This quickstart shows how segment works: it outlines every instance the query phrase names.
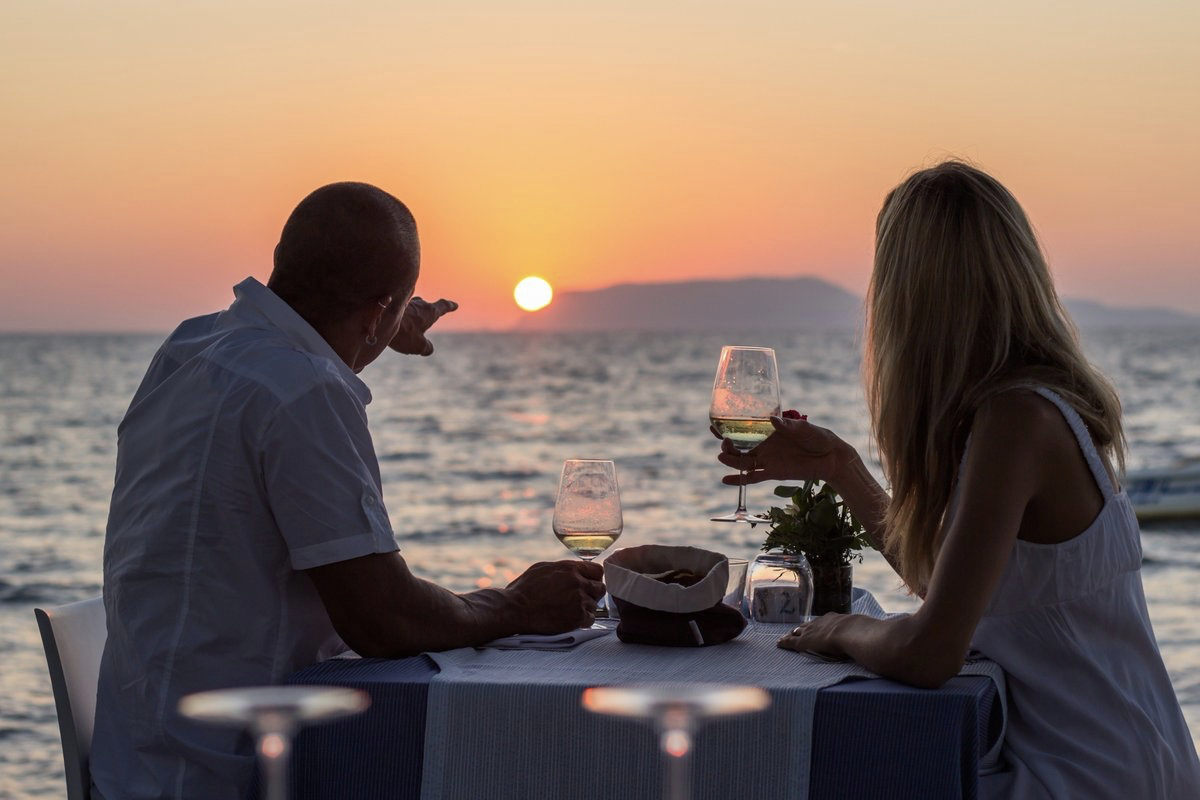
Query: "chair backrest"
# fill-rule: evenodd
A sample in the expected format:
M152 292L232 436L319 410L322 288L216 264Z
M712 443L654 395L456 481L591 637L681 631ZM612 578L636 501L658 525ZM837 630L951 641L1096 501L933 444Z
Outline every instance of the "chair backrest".
M34 608L46 655L57 712L65 766L68 800L86 800L90 795L90 777L88 762L94 724L97 686L101 657L107 635L105 611L101 596L45 610Z

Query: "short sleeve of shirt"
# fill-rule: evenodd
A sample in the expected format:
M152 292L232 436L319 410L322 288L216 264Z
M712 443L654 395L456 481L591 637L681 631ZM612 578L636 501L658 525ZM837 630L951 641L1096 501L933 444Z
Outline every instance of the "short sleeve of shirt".
M269 505L287 547L292 568L301 570L375 553L393 552L398 548L382 497L377 460L367 426L365 409L348 388L335 381L320 381L305 393L279 406L265 433L262 444L263 477Z

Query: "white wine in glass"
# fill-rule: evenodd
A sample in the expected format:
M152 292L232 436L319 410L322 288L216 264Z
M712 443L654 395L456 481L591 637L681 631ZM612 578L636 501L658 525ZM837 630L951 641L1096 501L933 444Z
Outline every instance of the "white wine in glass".
M616 541L623 529L623 518L614 462L610 460L573 459L564 461L552 523L554 534L565 547L581 559L589 561L597 557ZM597 617L608 616L602 600L596 612Z
M598 556L615 542L620 533L592 531L594 532L570 532L560 533L556 532L556 536L565 547L579 557L585 560L591 560Z
M777 366L774 349L754 347L724 346L721 352L714 383L710 413L711 424L733 448L743 453L750 451L774 432L770 417L779 415L781 409ZM750 515L745 508L745 487L746 471L742 469L737 508L732 514L714 517L712 521L725 521L758 523L766 521L761 517Z

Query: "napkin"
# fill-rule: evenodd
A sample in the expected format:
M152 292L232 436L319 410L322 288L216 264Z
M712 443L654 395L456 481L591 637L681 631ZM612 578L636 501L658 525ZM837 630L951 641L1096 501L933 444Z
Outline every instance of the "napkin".
M722 602L728 582L728 560L723 554L686 546L644 545L618 550L605 561L605 579L621 619L617 632L621 642L681 647L691 647L721 644L737 637L746 625L741 613Z
M611 629L600 627L592 627L579 629L561 634L544 635L538 634L519 634L497 639L480 646L484 648L507 649L513 650L520 649L549 650L568 649L581 643L608 634Z

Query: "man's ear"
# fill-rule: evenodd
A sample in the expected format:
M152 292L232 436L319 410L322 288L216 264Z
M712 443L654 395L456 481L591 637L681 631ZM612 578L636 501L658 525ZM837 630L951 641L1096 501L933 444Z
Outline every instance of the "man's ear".
M360 319L362 323L362 331L365 336L375 336L383 315L392 301L392 296L387 296L381 299L371 301L360 310Z

